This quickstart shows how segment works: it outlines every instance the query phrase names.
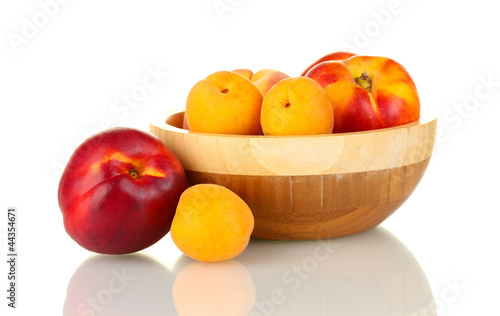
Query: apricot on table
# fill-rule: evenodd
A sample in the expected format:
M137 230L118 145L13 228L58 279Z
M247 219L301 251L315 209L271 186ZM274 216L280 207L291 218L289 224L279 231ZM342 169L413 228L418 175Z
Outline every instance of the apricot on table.
M171 237L178 248L186 255L196 260L207 262L215 262L229 260L239 255L248 245L254 226L254 217L248 205L236 194L223 186L212 184L199 184L189 188L183 192L180 198L171 228Z

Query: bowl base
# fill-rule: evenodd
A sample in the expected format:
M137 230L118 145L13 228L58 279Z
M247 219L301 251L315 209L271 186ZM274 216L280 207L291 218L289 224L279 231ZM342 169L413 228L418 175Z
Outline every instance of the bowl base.
M302 240L340 237L366 231L380 224L401 206L412 193L422 178L429 163L430 157L420 162L396 168L363 172L340 174L300 176L246 176L200 172L185 170L190 185L202 183L211 183L224 186L236 193L248 204L254 215L256 225L251 237L261 239L284 240Z

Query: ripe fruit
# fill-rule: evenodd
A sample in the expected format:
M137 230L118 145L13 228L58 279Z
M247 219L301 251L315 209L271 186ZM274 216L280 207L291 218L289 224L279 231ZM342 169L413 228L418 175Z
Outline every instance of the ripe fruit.
M243 68L238 68L240 69L235 69L231 71L237 73L238 73L242 75L248 79L251 80L253 75L253 71L249 69Z
M186 130L189 130L189 126L187 122L187 118L185 114L183 118L182 128Z
M303 71L304 72L300 75L302 76L306 76L307 72L312 68L318 64L325 61L340 60L348 59L349 58L353 56L355 56L355 54L349 52L339 51L337 52L331 53L324 56L320 58Z
M88 250L104 254L122 254L135 252L147 248L162 238L169 230L180 195L186 188L186 178L182 165L174 154L159 140L150 134L131 128L112 128L88 138L76 149L64 170L59 184L58 198L67 233L79 244Z
M199 184L189 188L181 195L174 219L172 223L171 234L172 240L183 253L196 260L210 262L223 261L236 257L247 247L254 225L253 215L247 204L238 196L227 188L212 184Z
M334 118L332 106L327 94L321 86L312 79L305 77L298 77L285 79L276 84L266 95L263 101L261 116L261 124L265 135L297 135L320 134L328 134L332 133Z
M225 71L221 71L212 74L195 84L190 91L186 103L186 117L188 126L191 131L199 132L229 134L250 135L256 135L261 131L260 122L260 111L262 100L262 95L258 88L248 79L242 75L237 73Z
M288 75L282 72L272 69L264 69L260 70L254 74L251 70L245 69L237 69L232 71L239 73L243 75L252 81L259 90L264 97L270 89L278 82L289 77Z
M306 76L315 80L323 87L328 94L333 106L335 119L333 132L349 132L369 130L390 127L409 123L418 120L420 115L420 104L416 87L412 79L403 66L391 59L382 57L360 56L355 56L348 59L337 61L327 61L317 64L308 71Z

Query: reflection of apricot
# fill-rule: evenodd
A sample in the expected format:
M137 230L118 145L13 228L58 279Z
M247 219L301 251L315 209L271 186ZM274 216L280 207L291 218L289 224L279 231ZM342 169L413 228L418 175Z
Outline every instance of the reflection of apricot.
M174 283L172 291L175 306L180 316L192 315L196 316L203 315L215 315L222 316L227 315L232 316L247 315L253 307L256 297L256 293L255 288L249 273L243 264L235 260L230 260L216 263L193 262L183 270L177 277Z
M235 193L224 187L212 184L200 184L191 187L184 191L180 198L171 228L171 236L173 241L182 252L193 259L210 262L222 261L234 258L242 252L247 246L254 227L254 219L251 211L247 204Z

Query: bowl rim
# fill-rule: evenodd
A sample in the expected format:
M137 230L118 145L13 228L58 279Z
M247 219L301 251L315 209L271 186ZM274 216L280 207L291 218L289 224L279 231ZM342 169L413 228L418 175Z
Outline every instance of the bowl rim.
M206 136L236 138L254 138L258 139L262 138L271 139L283 139L285 138L298 139L306 137L308 138L312 137L316 138L331 137L343 137L351 135L360 135L373 134L383 132L389 132L402 129L409 129L416 126L427 124L437 119L436 115L430 111L426 110L420 112L420 116L418 120L406 124L390 127L364 131L349 132L326 134L294 135L246 135L228 134L212 133L196 132L176 127L165 122L167 118L174 115L185 112L184 108L176 110L170 111L154 116L150 121L148 125L178 133L196 136Z

